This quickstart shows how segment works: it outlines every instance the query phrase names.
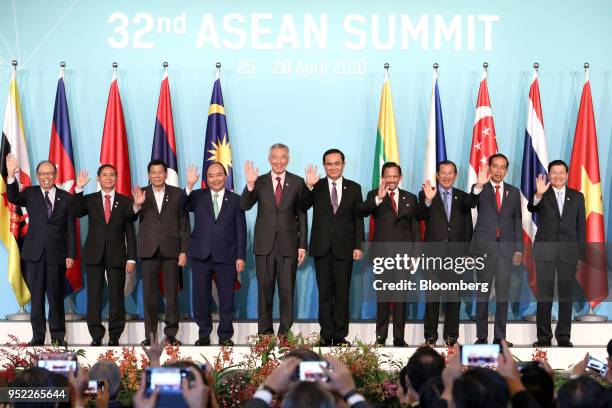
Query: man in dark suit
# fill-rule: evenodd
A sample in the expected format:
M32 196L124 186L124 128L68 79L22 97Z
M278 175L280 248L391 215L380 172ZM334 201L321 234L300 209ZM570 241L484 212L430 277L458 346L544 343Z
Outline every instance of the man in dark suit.
M472 188L469 199L471 207L478 209L478 216L474 231L470 250L474 254L484 257L484 268L475 271L477 282L487 284L487 291L477 291L477 308L476 312L477 334L476 344L486 344L488 336L488 306L493 280L495 281L496 307L494 334L494 344L506 339L506 328L509 290L511 282L512 268L521 264L523 250L520 193L516 187L504 182L509 162L505 155L498 153L488 157L488 170L484 166L479 170L477 182ZM513 346L511 342L506 341L509 347Z
M382 166L380 187L369 192L366 199L361 205L360 212L362 216L372 216L374 220L374 232L372 240L375 243L400 243L401 250L410 256L414 255L414 247L411 243L420 241L420 229L416 219L417 196L398 187L402 178L400 165L393 162L387 162ZM405 302L394 302L393 313L393 345L399 347L406 347L407 345L404 339L405 319ZM391 302L381 301L377 302L376 344L385 345L388 331ZM391 252L384 256L394 256L399 247L393 247Z
M431 185L430 179L426 181L419 195L419 203L417 207L417 220L425 222L425 232L424 241L429 243L423 246L426 255L443 258L448 256L454 259L469 256L469 245L472 235L472 227L471 210L469 205L468 194L454 186L457 176L457 169L455 163L447 159L438 163L436 171L437 187ZM443 338L446 346L453 346L457 341L459 334L459 325L460 293L442 295L446 307L445 312ZM438 323L440 303L440 293L431 291L426 293L426 299L424 322L424 333L425 341L429 346L434 346L438 338ZM436 282L458 282L459 275L453 270L439 269L425 272L427 277Z
M178 331L179 317L178 291L179 289L181 268L187 264L187 241L189 237L189 218L179 205L182 189L166 184L167 166L163 160L152 160L147 166L150 185L141 189L137 185L134 190L134 212L140 218L137 245L137 252L141 260L143 283L145 339L141 344L149 347L152 333L157 338L159 291L159 274L162 273L163 277L165 304L165 328L166 342L173 345L181 345L176 336Z
M576 271L581 269L585 256L586 222L584 195L580 192L566 187L568 175L568 166L563 160L554 160L548 164L549 183L544 175L539 175L536 181L536 193L528 205L528 210L537 215L537 223L538 227L533 246L533 254L536 264L537 295L538 300L536 317L537 325L537 340L532 346L537 347L551 347L552 332L551 327L551 311L554 294L555 276L556 271L559 300L559 317L555 332L555 336L560 347L573 347L571 342L572 288Z
M187 174L187 186L182 195L181 204L184 210L194 213L195 225L188 243L188 253L192 263L192 297L194 318L199 328L199 337L195 344L197 346L210 346L210 334L212 330L212 322L210 306L213 275L218 289L220 322L217 331L220 346L233 346L232 336L234 332L232 324L234 313L234 283L238 274L244 270L246 255L246 223L244 211L240 210L240 196L226 189L227 171L222 163L214 162L207 169L206 182L207 188L195 190L193 188L199 177L195 166L189 166Z
M307 244L307 214L303 206L303 195L306 188L304 179L285 170L289 160L289 148L281 142L270 146L268 159L271 166L271 171L259 177L259 169L255 169L252 162L247 161L245 165L245 173L247 184L241 196L240 206L243 211L248 211L258 202L258 207L253 242L253 248L255 256L258 285L258 334L273 334L272 309L275 286L278 282L279 294L280 323L277 335L286 335L293 322L293 310L295 283L297 267L302 264L306 256Z
M117 346L125 325L124 289L126 273L135 273L137 251L133 224L134 216L132 199L114 191L118 173L111 164L103 164L98 168L97 177L101 191L83 196L83 189L89 180L87 170L81 170L77 178L76 194L72 202L72 213L77 217L88 216L88 230L83 252L83 261L87 268L87 322L92 341L91 346L100 346L106 330L101 323L101 306L105 272L108 284L109 304L109 346Z
M7 199L13 204L27 208L29 222L21 253L21 258L24 264L24 277L31 296L31 323L33 335L28 345L41 347L44 343L46 330L45 305L45 292L49 303L49 326L52 342L59 346L66 346L65 335L64 290L66 269L73 266L76 253L75 230L74 218L69 212L70 194L55 186L56 168L52 162L46 161L39 163L36 169L39 186L29 186L21 192L15 178L19 163L13 153L6 156L7 180Z
M362 243L365 239L363 220L359 213L362 197L360 185L343 177L345 162L345 155L339 149L330 149L323 154L323 163L327 177L319 179L316 167L308 166L307 173L306 208L314 207L310 246L310 256L314 256L319 299L320 346L342 345L349 344L345 338L348 334L349 314L349 296L353 261L362 259Z

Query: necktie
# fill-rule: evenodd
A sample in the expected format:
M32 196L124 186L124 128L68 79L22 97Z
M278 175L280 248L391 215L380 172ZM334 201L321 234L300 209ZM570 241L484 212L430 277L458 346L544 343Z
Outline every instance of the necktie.
M110 194L105 194L104 196L105 200L104 201L104 214L106 223L108 224L110 219L111 213L111 207L110 198Z
M45 191L45 200L47 208L47 214L48 218L52 216L51 215L53 210L52 204L49 197L49 192L47 191Z
M557 191L556 194L557 198L557 202L559 211L559 213L562 217L563 209L563 198L562 193L561 191Z
M497 185L495 187L496 203L498 212L500 212L501 208L501 195L499 190L501 186Z
M332 182L332 190L331 199L333 210L334 216L336 213L339 205L338 202L338 193L336 187L336 182Z
M449 191L443 191L443 195L444 197L443 201L445 210L447 216L447 220L450 221L450 210Z
M397 216L398 210L397 205L394 199L395 193L393 191L389 193L391 201L391 204L394 212Z
M218 193L214 193L213 196L213 206L214 216L216 220L218 217L219 211L218 198L219 194Z
M275 190L275 199L276 207L279 208L280 206L280 204L282 193L281 177L276 176L278 177L276 177L277 184Z

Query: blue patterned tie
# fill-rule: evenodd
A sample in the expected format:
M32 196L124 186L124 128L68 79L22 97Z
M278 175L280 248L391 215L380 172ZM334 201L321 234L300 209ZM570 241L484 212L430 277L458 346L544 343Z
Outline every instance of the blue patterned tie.
M443 193L444 199L443 199L445 211L447 216L447 221L450 221L450 210L449 191L443 191Z

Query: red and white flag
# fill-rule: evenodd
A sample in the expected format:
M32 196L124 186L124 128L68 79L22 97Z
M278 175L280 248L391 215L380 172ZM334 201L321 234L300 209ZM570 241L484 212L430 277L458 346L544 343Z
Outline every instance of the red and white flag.
M476 183L479 170L483 167L488 168L488 158L492 155L498 152L492 111L487 86L487 73L486 68L482 75L478 94L470 155L470 163L468 173L468 181L466 191L471 191L472 185ZM476 210L472 210L473 223L475 224L477 215Z

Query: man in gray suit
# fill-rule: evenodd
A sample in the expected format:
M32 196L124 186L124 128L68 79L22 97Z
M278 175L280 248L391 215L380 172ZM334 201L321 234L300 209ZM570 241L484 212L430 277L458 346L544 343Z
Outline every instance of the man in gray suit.
M159 292L159 274L163 273L164 296L166 301L165 314L165 328L166 342L175 345L181 344L175 337L178 331L179 315L178 293L181 269L187 262L187 241L190 233L189 218L179 205L182 189L166 184L167 166L163 160L152 160L147 166L150 185L141 189L137 185L134 190L134 213L140 218L137 245L137 252L141 260L143 279L145 338L141 343L149 347L151 334L157 336Z
M471 253L485 258L483 270L476 270L477 283L487 283L487 292L478 291L476 311L477 333L476 344L486 344L488 336L488 305L492 284L495 280L496 310L493 342L498 343L506 338L506 328L509 290L513 265L521 265L523 249L520 191L515 187L503 181L507 173L509 161L503 154L498 153L488 157L488 171L483 166L479 171L477 183L472 188L469 199L471 208L478 208L478 218L474 228L471 249ZM506 342L511 347L513 343Z
M272 309L275 286L278 282L280 307L280 325L278 331L279 336L286 334L293 323L293 308L295 283L297 267L302 264L306 256L307 242L307 214L303 206L305 184L302 178L285 170L289 160L289 149L285 144L277 143L270 147L268 159L271 166L271 171L259 177L259 168L255 169L252 162L246 161L245 172L247 183L240 200L240 208L246 212L258 202L258 208L253 241L253 246L256 263L256 272L258 283L258 334L273 334Z

